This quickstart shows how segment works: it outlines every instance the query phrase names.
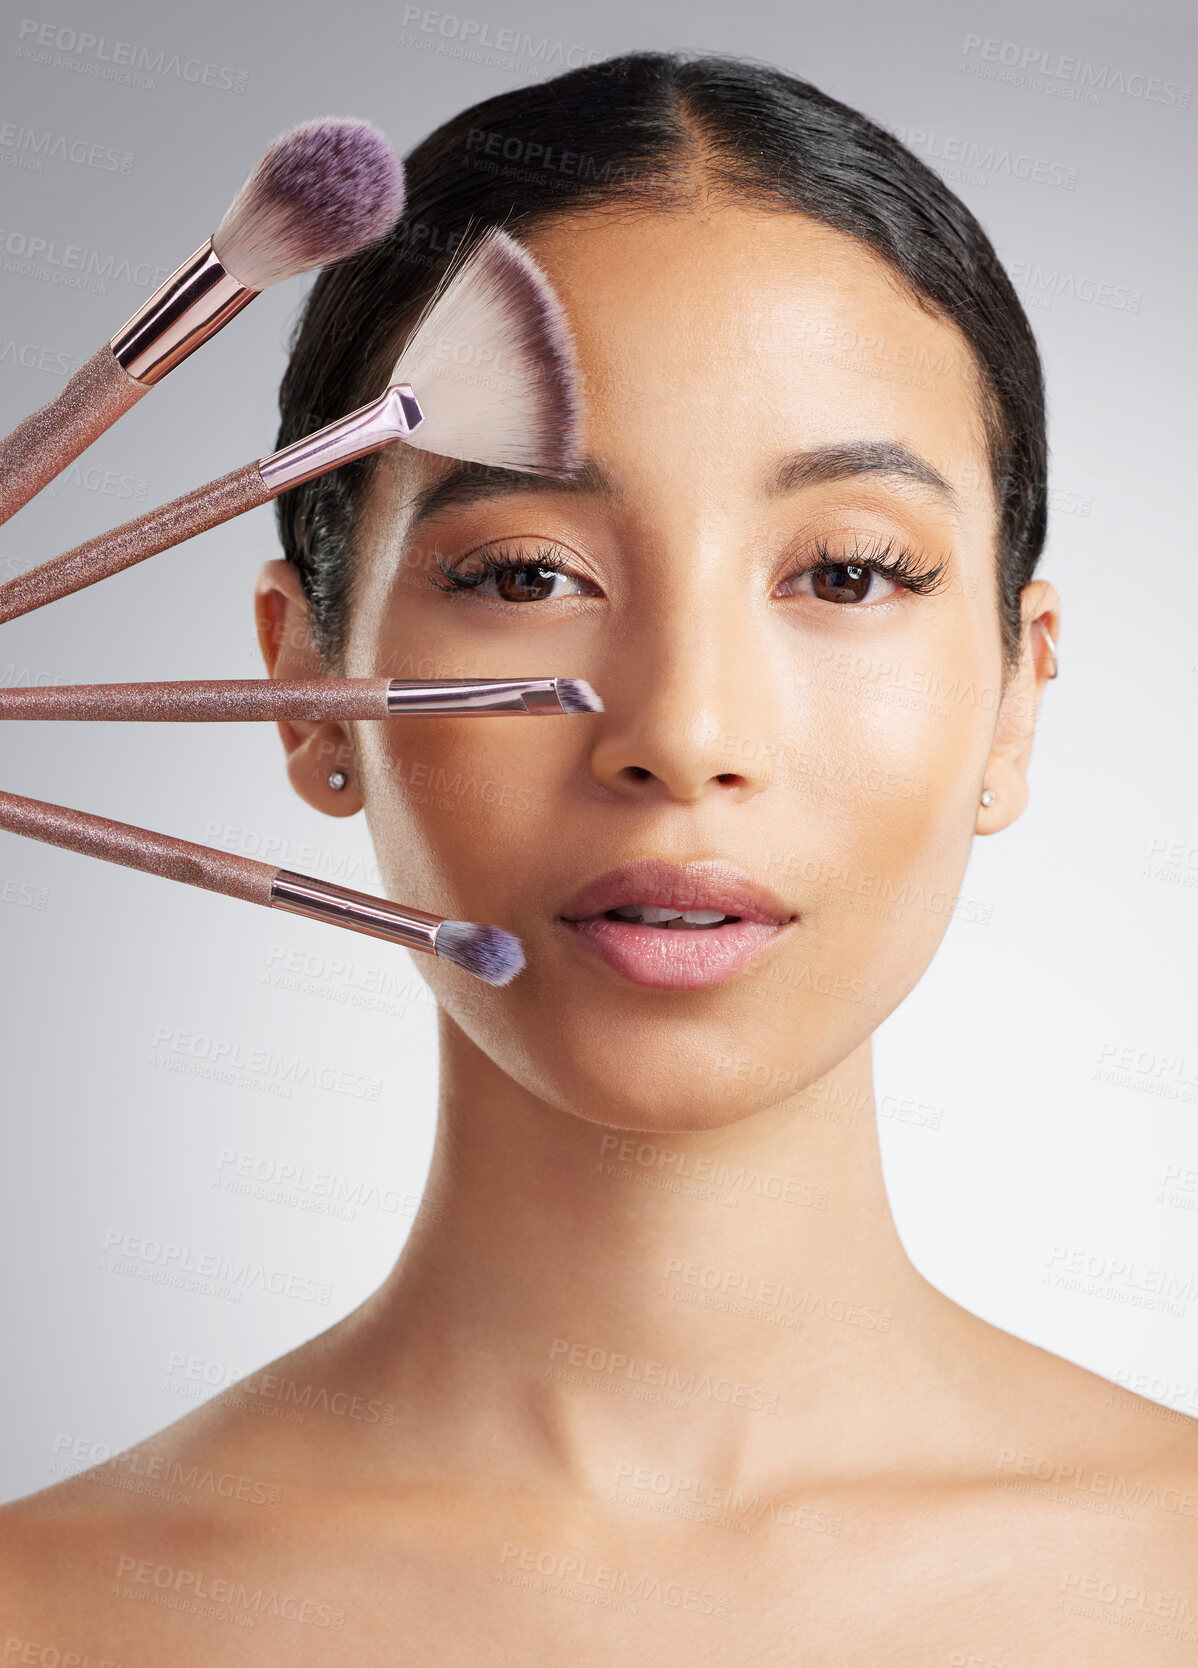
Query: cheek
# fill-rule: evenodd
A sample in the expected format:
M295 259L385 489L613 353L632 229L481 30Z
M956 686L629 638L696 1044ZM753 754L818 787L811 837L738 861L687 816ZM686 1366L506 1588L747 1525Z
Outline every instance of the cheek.
M790 746L783 751L782 773L791 789L816 804L827 799L843 819L849 838L873 841L884 828L896 841L895 862L927 845L933 858L939 847L935 825L942 815L956 826L972 794L971 772L980 772L991 744L998 689L946 658L860 645L830 645L816 654L791 727Z
M818 675L819 692L793 730L772 785L786 789L794 832L769 853L763 878L803 906L806 926L796 954L825 991L862 1005L874 1026L901 1001L922 974L958 908L958 891L972 845L979 788L993 729L994 688L961 676L860 650L835 650ZM767 994L772 980L785 991L786 968L758 980L758 995ZM805 990L796 990L796 1012L802 1010Z
M573 751L564 737L545 733L570 719L478 718L393 720L388 723L359 727L359 747L371 834L391 897L462 919L504 922L518 898L528 890L523 853L534 866L540 842L549 840L555 794L571 766Z

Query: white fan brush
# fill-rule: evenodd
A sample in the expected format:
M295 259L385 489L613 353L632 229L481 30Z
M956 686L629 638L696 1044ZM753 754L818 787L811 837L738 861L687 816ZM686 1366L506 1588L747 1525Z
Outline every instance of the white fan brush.
M391 374L391 387L411 387L423 413L422 424L404 437L412 446L464 460L541 473L564 474L577 466L580 423L574 353L570 332L560 301L530 254L507 234L494 229L486 234L468 260L444 280L408 339Z

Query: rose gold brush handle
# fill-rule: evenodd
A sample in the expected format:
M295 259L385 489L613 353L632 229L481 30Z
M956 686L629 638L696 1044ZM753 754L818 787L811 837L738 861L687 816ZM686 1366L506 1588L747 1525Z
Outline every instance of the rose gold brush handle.
M255 860L53 804L0 791L0 829L74 851L246 901L297 913L411 948L436 953L436 936L444 918L301 875Z
M95 538L0 585L0 624L97 582L271 500L284 491L410 434L424 419L411 387L394 383L377 400L281 450Z
M0 524L8 519L76 458L182 360L198 348L259 293L228 274L208 239L140 308L117 335L76 372L56 399L18 425L0 444Z
M270 904L270 887L277 871L268 864L42 801L0 791L0 827L12 833L256 903Z
M53 401L21 422L0 444L0 523L6 521L28 502L150 390L128 374L116 358L110 345L106 344L76 372Z
M0 622L8 621L101 580L270 500L272 494L263 482L257 461L104 534L100 535L0 585Z
M262 680L222 680L0 689L0 720L180 722L225 721L343 721L387 718L389 681L382 679L326 679Z

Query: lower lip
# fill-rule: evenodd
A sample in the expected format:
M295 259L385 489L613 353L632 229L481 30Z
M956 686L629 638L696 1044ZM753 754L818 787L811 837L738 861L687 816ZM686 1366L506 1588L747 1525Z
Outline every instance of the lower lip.
M741 920L710 928L670 929L617 920L601 915L565 923L584 945L619 974L637 985L674 990L698 990L715 986L737 975L781 930L777 925Z

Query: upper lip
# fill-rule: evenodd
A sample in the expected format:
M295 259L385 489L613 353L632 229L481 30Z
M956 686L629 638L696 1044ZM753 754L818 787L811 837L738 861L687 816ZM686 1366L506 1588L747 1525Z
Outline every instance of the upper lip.
M779 926L793 919L795 912L770 890L757 884L748 873L728 860L709 859L680 863L643 857L614 866L575 893L560 912L563 919L576 921L628 905L643 904L679 910L716 910L749 921Z

